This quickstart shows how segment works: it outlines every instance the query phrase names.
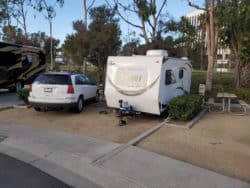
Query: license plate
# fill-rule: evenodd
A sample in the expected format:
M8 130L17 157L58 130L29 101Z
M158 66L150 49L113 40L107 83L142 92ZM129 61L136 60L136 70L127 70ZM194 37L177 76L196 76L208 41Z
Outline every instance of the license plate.
M44 88L44 92L48 93L52 93L53 89L51 88Z

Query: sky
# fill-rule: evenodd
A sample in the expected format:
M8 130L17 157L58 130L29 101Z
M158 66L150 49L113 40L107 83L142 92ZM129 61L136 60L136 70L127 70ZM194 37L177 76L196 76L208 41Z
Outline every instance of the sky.
M64 40L67 35L73 33L72 24L73 21L78 20L83 18L83 5L82 0L65 0L64 6L62 8L56 7L56 16L53 21L53 34L54 38L60 39L60 44L62 44ZM187 6L187 0L168 0L166 11L167 11L169 17L177 20L181 17L194 10L194 8ZM43 15L38 13L34 17L34 13L31 9L28 14L27 24L29 33L41 31L45 31L49 36L49 24L47 20L45 20ZM125 37L130 29L132 32L134 28L130 26L124 22L120 20L120 25L122 33L122 41ZM95 6L101 5L106 2L103 0L96 0ZM192 2L200 4L202 0L192 0ZM128 2L125 0L121 0L121 2ZM159 3L163 0L158 0Z

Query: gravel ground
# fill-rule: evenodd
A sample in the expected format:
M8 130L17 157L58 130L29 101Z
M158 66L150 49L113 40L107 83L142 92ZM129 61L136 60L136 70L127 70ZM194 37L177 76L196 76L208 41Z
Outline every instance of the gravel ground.
M91 104L87 105L83 112L79 114L76 114L72 112L64 111L37 112L33 109L12 109L0 112L0 122L7 123L15 124L17 123L29 126L36 127L44 127L67 132L103 139L119 143L126 143L131 139L137 136L143 132L158 124L161 120L163 119L155 116L145 115L141 115L137 117L130 118L126 121L129 123L125 126L120 127L118 124L119 119L115 113L101 114L99 112L106 109L103 105L97 104Z
M140 143L139 147L149 150L180 160L205 168L221 173L225 175L238 178L249 182L250 180L250 116L235 116L228 114L209 113L191 129L185 129L178 127L164 127Z

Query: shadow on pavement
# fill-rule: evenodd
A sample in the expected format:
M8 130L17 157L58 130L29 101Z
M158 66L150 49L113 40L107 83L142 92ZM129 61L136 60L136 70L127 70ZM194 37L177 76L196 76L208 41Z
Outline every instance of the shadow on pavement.
M43 172L36 168L35 168L28 164L24 163L6 155L0 154L0 187L9 188L16 188L14 187L23 188L31 187L38 188L69 188L71 187L67 185Z

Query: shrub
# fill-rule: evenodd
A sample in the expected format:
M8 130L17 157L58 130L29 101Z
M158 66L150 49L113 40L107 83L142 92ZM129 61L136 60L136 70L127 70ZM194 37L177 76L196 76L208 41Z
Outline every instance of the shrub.
M235 94L236 94L238 98L243 100L250 101L250 88L239 88L235 90Z
M28 88L24 88L22 89L18 91L17 90L17 94L19 98L20 99L22 100L26 103L24 104L28 104L29 89Z
M216 73L214 74L212 92L210 93L214 98L217 94L217 92L233 92L235 88L233 77L232 73ZM192 75L191 94L198 94L198 93L199 84L205 84L206 80L206 71L194 71L193 70Z
M185 96L180 96L172 100L169 105L169 114L171 118L179 120L184 120L184 121L192 119L199 111L201 107L202 103L202 97L198 95L183 95Z

